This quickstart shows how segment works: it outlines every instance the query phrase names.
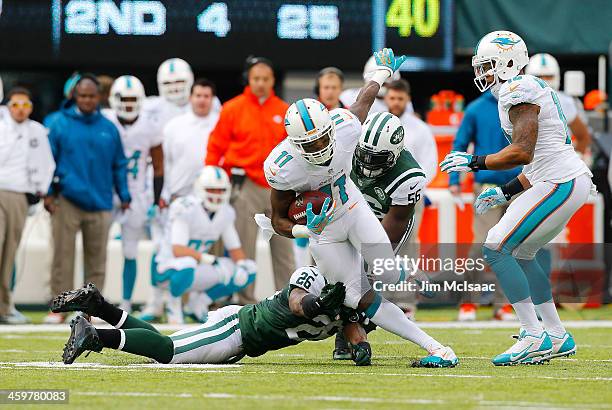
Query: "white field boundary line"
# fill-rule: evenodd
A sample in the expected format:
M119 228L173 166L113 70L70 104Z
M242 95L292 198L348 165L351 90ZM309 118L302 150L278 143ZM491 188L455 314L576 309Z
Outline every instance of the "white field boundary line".
M366 397L344 396L302 396L268 395L257 394L253 395L224 393L204 393L200 394L188 393L123 392L103 392L71 391L70 393L75 395L82 396L123 397L159 397L182 398L199 398L233 400L284 401L304 401L345 402L391 404L447 404L455 401L453 400L435 399L408 399L388 398ZM546 402L512 401L482 400L474 400L473 404L490 407L509 406L514 408L519 407L527 407L551 409L553 408L568 409L580 408L581 409L605 409L612 408L612 405L604 403L580 404L574 404L570 405Z
M416 324L423 329L518 329L520 326L519 322L515 321L502 322L498 321L453 322L418 322L417 320ZM69 330L69 324L50 325L44 324L27 324L25 325L0 325L0 333L58 332L64 332ZM612 329L612 320L579 320L575 321L564 321L563 324L568 328L572 329L597 328ZM152 324L160 331L176 331L190 328L194 328L200 325L194 324L182 325ZM106 324L96 325L97 328L104 328L109 329L113 327Z
M315 371L277 371L273 370L259 371L248 370L248 365L174 365L152 364L148 365L136 364L120 366L106 365L95 363L79 363L65 366L62 362L0 362L0 369L21 370L29 370L36 369L40 370L81 371L103 371L108 370L113 371L138 372L154 368L159 372L202 373L215 373L268 375L272 374L285 375L345 376L357 377L361 376L372 377L431 377L473 379L524 379L524 375L511 376L500 374L493 375L438 373L377 373ZM530 375L530 379L537 379L563 381L581 381L612 382L612 377L565 377ZM208 366L212 368L192 368L195 366ZM231 366L236 370L224 370Z

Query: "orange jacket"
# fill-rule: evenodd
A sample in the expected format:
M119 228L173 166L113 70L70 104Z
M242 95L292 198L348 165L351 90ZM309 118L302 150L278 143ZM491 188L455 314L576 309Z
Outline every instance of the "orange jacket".
M272 93L270 97L261 105L256 97L247 86L242 94L235 97L224 104L217 125L209 137L205 164L210 165L221 165L229 174L232 167L238 167L243 168L250 179L261 186L268 187L263 170L263 163L272 149L286 137L283 119L289 105Z

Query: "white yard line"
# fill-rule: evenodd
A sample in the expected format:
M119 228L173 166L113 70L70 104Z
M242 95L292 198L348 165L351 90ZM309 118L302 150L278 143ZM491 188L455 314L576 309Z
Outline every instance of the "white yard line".
M409 404L434 405L455 403L455 400L439 399L412 399L346 396L320 396L274 395L256 394L252 395L244 394L218 393L204 393L200 394L186 393L126 392L102 392L80 391L71 391L70 394L80 396L125 397L167 397L180 399L185 398L202 398L222 400L241 400L274 401L295 402L293 401L333 402L368 403L383 404ZM554 409L605 409L612 408L611 404L588 404L570 405L546 402L508 401L474 400L472 404L488 407L500 408L506 406L510 408L519 407L523 408Z
M250 370L248 365L174 365L152 364L137 364L118 366L93 363L76 363L72 365L65 365L61 362L0 362L0 368L14 370L43 369L66 371L95 371L106 370L132 372L140 372L154 367L156 371L190 373L220 373L261 374L300 375L333 376L346 376L357 377L361 376L372 377L416 377L478 379L524 379L525 376L519 375L515 376L499 374L493 375L471 374L436 373L382 373L372 372L368 373L354 372L308 371L282 371L268 370L262 371ZM565 377L530 375L529 379L539 379L561 381L572 381L576 380L602 382L612 382L612 377Z
M494 321L454 322L416 322L418 326L424 329L518 329L520 325L514 321L506 322ZM21 333L38 332L42 333L51 332L67 332L70 327L66 324L55 325L33 324L25 325L0 325L0 333L10 333L8 334ZM594 328L612 328L612 320L579 320L575 321L567 321L563 322L566 327L571 329ZM153 324L160 331L175 331L200 326L196 324L183 325ZM97 328L113 328L108 325L96 325Z

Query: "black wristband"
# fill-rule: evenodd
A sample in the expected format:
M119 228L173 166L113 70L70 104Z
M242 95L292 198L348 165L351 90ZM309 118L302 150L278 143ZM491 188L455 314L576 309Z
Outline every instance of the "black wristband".
M162 176L154 176L153 180L154 200L154 204L158 206L161 197L161 193L163 188L164 178L163 174Z
M525 189L524 188L518 177L513 179L506 184L502 186L501 187L502 192L507 200L509 201L512 197L513 196L523 191Z
M474 172L478 172L480 170L485 170L487 169L485 161L486 161L486 155L473 155L470 164L468 165Z
M321 310L321 306L319 302L319 298L311 294L307 294L302 298L300 303L305 317L311 319L315 317L319 314Z

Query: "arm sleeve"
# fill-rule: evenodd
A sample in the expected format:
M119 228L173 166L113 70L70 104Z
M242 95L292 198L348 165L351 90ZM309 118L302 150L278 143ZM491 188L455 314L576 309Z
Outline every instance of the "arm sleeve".
M205 162L206 165L218 165L225 154L230 144L232 137L232 119L229 110L223 109L221 111L219 119L214 129L211 133L208 140L207 151Z
M123 146L118 132L115 128L113 131L115 138L115 151L113 167L113 178L116 192L122 203L131 202L131 197L129 193L127 181L127 160L125 156Z
M295 271L290 278L289 283L291 288L300 288L318 297L321 293L321 291L327 282L323 275L313 266L305 266Z
M472 110L467 109L464 117L455 136L452 149L454 151L466 151L469 144L474 138L476 130L475 121L475 117ZM451 172L449 179L449 185L459 185L460 174L457 172Z

